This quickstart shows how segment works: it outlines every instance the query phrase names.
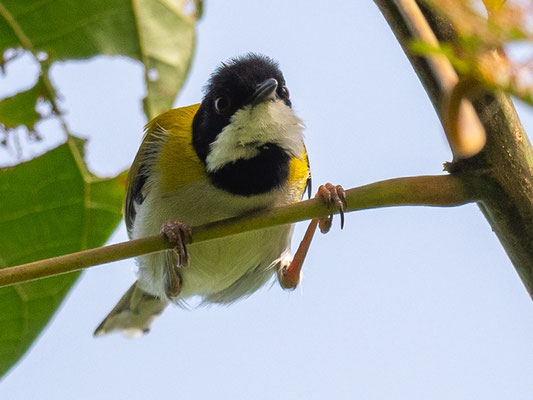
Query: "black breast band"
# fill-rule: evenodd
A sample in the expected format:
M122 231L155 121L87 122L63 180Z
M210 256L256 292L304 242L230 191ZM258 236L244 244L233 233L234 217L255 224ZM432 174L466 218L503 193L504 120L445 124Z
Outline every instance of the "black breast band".
M258 194L265 193L284 184L288 178L289 174L289 163L290 159L289 155L278 146L271 143L267 143L259 148L259 155L250 159L240 159L234 162L229 163L220 169L209 174L210 179L216 187L237 195L248 196Z

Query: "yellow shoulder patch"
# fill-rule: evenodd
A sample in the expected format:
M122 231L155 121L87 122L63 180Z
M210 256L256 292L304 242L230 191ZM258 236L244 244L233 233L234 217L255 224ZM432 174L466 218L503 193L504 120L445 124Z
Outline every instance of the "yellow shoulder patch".
M308 160L307 152L305 152L301 155L301 159L296 157L292 158L290 162L289 171L289 181L291 185L296 188L301 195L302 195L307 183L307 181L310 176L310 172Z
M170 110L153 119L147 126L147 132L152 133L162 131L168 134L168 140L161 150L159 164L162 181L162 191L167 192L176 190L189 183L204 179L206 176L204 165L198 157L193 147L192 140L192 123L200 104L197 104L189 106Z

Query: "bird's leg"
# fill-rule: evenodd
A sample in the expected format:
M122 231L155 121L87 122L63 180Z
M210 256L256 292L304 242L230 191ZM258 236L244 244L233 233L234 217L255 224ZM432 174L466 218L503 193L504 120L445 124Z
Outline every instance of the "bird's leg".
M191 238L191 228L187 225L178 221L168 221L161 227L161 233L175 248L166 251L166 271L167 279L165 291L169 298L174 298L178 296L181 290L182 282L181 275L179 271L179 267L189 267L189 258L185 242Z
M165 252L166 257L165 268L165 275L166 279L165 284L165 293L169 299L173 300L177 298L181 292L182 286L182 278L179 270L177 253L174 249L170 249Z
M295 289L300 280L302 266L318 225L322 233L327 233L330 229L332 224L333 216L331 213L328 217L315 218L311 221L301 242L289 266L281 265L278 271L278 278L281 286L285 289ZM339 211L341 222L341 230L344 225L344 212L347 206L344 189L339 185L336 186L329 183L320 186L315 197L323 199L326 203L329 209L333 208Z
M289 265L281 265L277 272L280 284L283 289L295 289L300 282L301 270L311 242L319 222L317 217L311 221L301 242Z

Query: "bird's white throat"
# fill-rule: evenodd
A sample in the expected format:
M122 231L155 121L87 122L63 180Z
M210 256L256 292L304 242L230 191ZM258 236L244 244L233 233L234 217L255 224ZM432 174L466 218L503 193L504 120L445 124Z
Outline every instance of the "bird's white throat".
M232 117L229 123L210 146L210 151L206 159L206 167L208 171L213 172L240 159L250 159L259 155L259 147L267 143L276 144L291 156L300 158L304 152L303 136L304 122L281 100L265 102L255 106L248 105L237 111Z

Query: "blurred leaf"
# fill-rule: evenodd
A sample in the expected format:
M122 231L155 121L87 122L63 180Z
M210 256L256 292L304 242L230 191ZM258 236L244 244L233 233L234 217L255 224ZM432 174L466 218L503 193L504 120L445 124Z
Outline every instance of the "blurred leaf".
M445 56L452 64L457 70L463 73L467 73L471 68L468 62L459 58L455 55L455 51L452 43L442 42L436 46L423 41L415 40L410 43L410 48L415 54L423 56L436 54Z
M100 54L109 55L124 55L143 62L146 71L147 95L144 106L149 118L172 107L173 102L183 83L191 63L194 50L196 13L190 10L191 0L60 0L48 1L16 0L0 0L0 55L8 49L21 47L39 54L41 60L47 57L47 63L70 59L86 59Z
M511 41L526 41L529 39L527 33L525 33L520 27L517 27L510 29L508 33L508 40Z
M184 14L185 0L165 1L139 0L134 7L138 22L142 59L146 69L147 95L144 101L144 110L149 119L171 108L174 100L184 81L190 66L194 50L195 40L194 22L189 15Z
M0 169L0 260L0 268L52 257L103 245L120 221L126 173L107 179L97 178L88 173L78 149L81 141L70 137L66 143L40 157L12 168ZM0 289L0 376L10 369L24 354L49 321L78 276L76 272Z

